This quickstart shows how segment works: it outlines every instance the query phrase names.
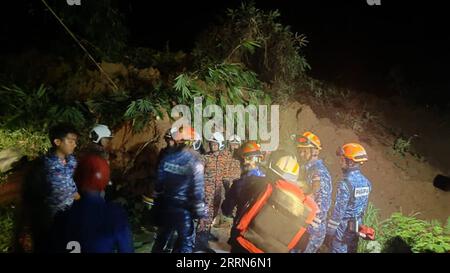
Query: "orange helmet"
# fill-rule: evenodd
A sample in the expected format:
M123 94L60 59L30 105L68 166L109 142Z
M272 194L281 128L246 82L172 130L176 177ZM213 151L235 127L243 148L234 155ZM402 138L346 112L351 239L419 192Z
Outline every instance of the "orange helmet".
M259 144L255 141L250 141L246 143L245 143L242 149L242 155L243 157L252 156L262 156L261 148Z
M337 154L338 156L342 156L346 158L355 162L363 162L368 161L368 158L366 150L364 149L362 145L355 143L349 143L344 145L339 149Z
M182 126L176 132L172 133L173 139L174 141L179 143L181 142L185 142L185 143L193 146L196 151L200 147L201 143L201 139L200 135L198 135L192 127L188 126Z
M174 140L177 141L195 140L197 135L195 131L192 127L188 126L182 126L177 131L172 134Z
M309 132L305 132L302 136L297 136L295 139L296 145L297 147L306 148L311 147L309 148L314 148L320 150L322 149L320 140L317 135L313 134L314 133L307 131Z

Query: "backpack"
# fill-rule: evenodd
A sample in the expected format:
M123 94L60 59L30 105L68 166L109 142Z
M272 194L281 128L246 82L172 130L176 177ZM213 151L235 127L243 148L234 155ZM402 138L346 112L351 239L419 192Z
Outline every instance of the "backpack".
M305 195L301 189L296 185L283 180L279 180L274 183L268 183L252 204L248 208L239 219L236 226L238 233L236 240L240 246L252 253L288 253L296 247L304 237L307 226L312 222L319 210L317 205L311 197Z

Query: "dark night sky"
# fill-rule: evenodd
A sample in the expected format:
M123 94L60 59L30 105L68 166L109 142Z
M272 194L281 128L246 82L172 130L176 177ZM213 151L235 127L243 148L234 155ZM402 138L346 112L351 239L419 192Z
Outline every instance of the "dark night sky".
M279 9L282 16L282 22L292 26L292 31L306 34L310 43L304 52L312 67L311 74L317 78L334 81L352 87L370 90L382 89L388 70L394 66L402 68L408 79L419 85L427 86L442 98L450 88L448 70L450 41L449 20L444 16L447 9L443 1L422 1L418 2L406 1L381 0L381 6L370 6L363 0L307 1L293 0L257 0L257 7L264 9ZM163 49L168 41L171 49L183 49L187 51L192 47L195 39L226 8L239 6L240 0L188 1L135 1L119 1L121 10L124 14L130 35L128 40L132 45L153 47ZM55 22L53 31L40 29L39 23L26 21L26 4L17 4L18 0L12 7L3 9L0 43L8 49L21 49L24 44L32 47L35 40L53 36L59 27ZM19 25L14 22L18 20L25 22Z

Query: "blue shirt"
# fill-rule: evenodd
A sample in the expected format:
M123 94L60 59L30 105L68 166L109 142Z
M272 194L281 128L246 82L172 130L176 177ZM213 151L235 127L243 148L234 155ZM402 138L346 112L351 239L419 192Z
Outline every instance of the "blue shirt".
M239 200L242 196L242 192L247 183L247 178L252 177L265 177L264 172L259 168L255 168L241 175L241 178L235 180L229 190L225 194L225 198L221 206L222 212L225 216L231 216L235 207L237 207L237 211L236 216L241 215L244 208L243 204L239 204Z
M330 174L328 170L324 164L322 160L314 160L309 162L305 165L306 175L306 181L309 185L311 187L316 190L313 194L314 201L316 202L320 210L318 216L322 221L326 221L328 211L331 206L332 198L332 182Z
M66 163L64 164L58 156L54 154L50 154L44 157L44 161L46 173L46 178L50 185L50 196L48 196L48 200L50 211L53 215L70 207L74 200L74 195L77 191L77 188L73 178L74 171L77 163L75 158L72 154L66 157Z
M362 219L368 204L369 197L372 187L370 182L361 172L358 168L345 170L343 181L339 182L337 192L335 204L332 216L328 223L327 234L333 234L341 223L352 219L358 219L359 221Z
M157 197L160 197L166 201L163 206L169 205L171 206L189 208L203 207L205 195L204 190L204 166L198 153L185 149L174 150L167 154L162 158L158 167L158 176L155 185L155 192Z
M68 210L61 213L56 216L54 228L55 244L55 248L57 252L65 252L67 248L67 243L71 241L79 242L82 253L111 253L115 252L124 253L129 253L134 252L133 245L132 234L126 213L122 207L118 204L105 201L99 192L82 192L80 200L74 202L73 206Z

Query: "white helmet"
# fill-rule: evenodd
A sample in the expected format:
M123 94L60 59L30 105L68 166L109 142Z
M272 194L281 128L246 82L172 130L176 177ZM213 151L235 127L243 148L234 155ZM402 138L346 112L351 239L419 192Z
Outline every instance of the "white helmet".
M237 144L241 145L242 142L240 137L237 135L235 134L231 136L228 141L231 144Z
M219 150L223 150L225 147L225 139L222 133L220 132L216 132L214 133L213 133L210 139L207 139L208 141L215 142L219 144Z
M90 131L90 136L91 140L95 143L99 143L102 138L111 138L112 136L112 134L110 130L106 125L98 124Z

